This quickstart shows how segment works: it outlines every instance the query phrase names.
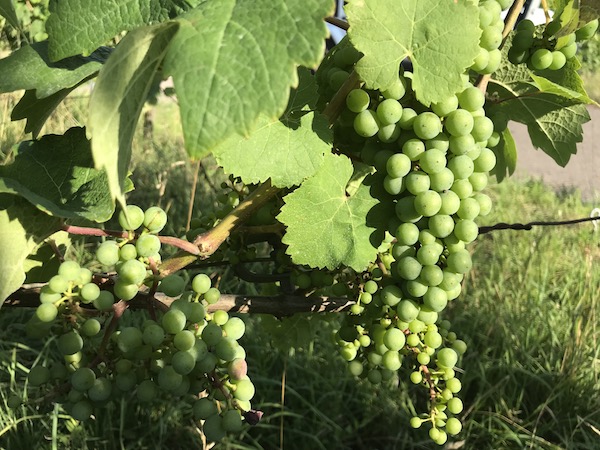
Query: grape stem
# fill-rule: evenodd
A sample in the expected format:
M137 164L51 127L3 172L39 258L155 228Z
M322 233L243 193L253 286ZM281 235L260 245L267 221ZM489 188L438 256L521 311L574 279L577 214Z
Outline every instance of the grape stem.
M435 384L432 379L431 374L427 366L425 365L421 365L420 368L422 372L425 376L425 379L429 387L429 392L430 400L432 404L432 410L434 405L437 395L435 388Z
M61 230L68 232L69 234L104 237L117 237L125 239L129 239L131 236L130 232L126 231L110 230L103 230L98 228L77 226L65 224L61 226ZM184 251L193 255L199 255L199 249L193 244L187 241L171 236L157 236L161 243L177 247ZM133 239L135 240L140 234L135 234Z
M347 31L349 28L349 23L345 21L335 17L328 17L324 19L326 20L325 21L339 28Z

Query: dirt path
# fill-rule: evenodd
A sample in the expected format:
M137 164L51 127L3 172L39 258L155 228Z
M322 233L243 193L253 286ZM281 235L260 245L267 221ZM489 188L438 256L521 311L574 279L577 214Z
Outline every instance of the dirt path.
M531 177L540 178L549 185L558 188L564 187L571 188L575 187L581 190L582 196L585 201L595 201L600 204L600 108L588 108L592 120L583 126L584 132L583 142L579 144L577 153L573 155L565 168L558 167L554 160L541 151L533 148L525 125L511 123L510 128L516 141L518 152L517 168L515 176L519 178Z

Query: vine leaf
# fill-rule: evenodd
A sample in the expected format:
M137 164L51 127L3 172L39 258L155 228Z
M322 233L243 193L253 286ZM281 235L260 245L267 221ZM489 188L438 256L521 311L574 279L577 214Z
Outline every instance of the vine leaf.
M472 64L479 51L478 42L480 34L478 9L475 3L467 0L404 0L400 3L395 0L350 0L345 9L350 27L348 33L351 42L364 55L357 64L356 71L369 88L385 90L392 85L398 75L400 63L406 58L410 58L414 72L412 86L418 100L425 105L442 100L461 90L464 84L460 75Z
M0 166L0 192L5 193L17 194L25 198L39 209L54 216L69 218L80 218L100 222L106 221L113 215L114 205L109 195L106 174L94 168L89 141L86 138L84 128L71 128L63 135L47 135L36 141L27 141L20 144L14 161L11 165Z
M320 0L289 1L285 0L259 0L251 1L222 0L201 3L198 7L177 19L181 25L165 60L165 72L173 77L178 97L187 153L194 158L201 158L235 132L245 136L250 134L262 114L267 119L277 119L286 109L290 88L298 84L296 68L300 64L309 67L316 66L323 57L327 29L323 19L333 11L333 2Z
M226 172L241 177L244 182L249 183L263 182L270 178L273 185L279 187L287 187L298 184L315 173L322 163L325 153L330 151L333 136L326 116L313 112L317 96L316 82L308 69L299 68L299 87L292 91L287 109L280 119L271 119L261 114L256 126L256 130L246 138L235 134L213 150L218 162Z
M501 133L501 142L493 150L496 156L496 164L492 172L496 177L497 181L501 182L505 177L513 174L516 168L517 158L517 150L515 141L509 129L507 128Z
M122 31L128 31L146 25L165 21L176 17L190 8L189 1L183 0L93 0L62 0L53 2L53 9L46 23L46 29L50 38L49 56L54 61L78 54L89 54Z
M0 0L0 15L4 17L13 28L20 30L20 25L12 0Z
M25 129L25 133L32 133L33 138L37 138L44 124L51 114L56 108L76 87L60 90L49 96L39 99L37 98L34 90L27 90L19 101L15 106L11 114L11 120L16 120L27 119Z
M163 24L139 28L127 34L100 71L90 101L88 124L88 130L92 137L92 152L97 169L106 169L111 196L123 205L126 179L131 157L131 144L141 110L171 41L178 28L178 23L168 22Z
M44 41L22 47L0 61L0 72L2 76L0 80L0 92L10 92L18 90L34 90L37 98L44 98L66 88L74 87L82 81L95 75L100 69L110 54L111 50L104 47L98 49L88 57L74 56L55 63L51 62L48 53L48 42Z
M0 283L0 306L8 296L19 288L26 278L24 264L29 254L47 237L59 229L60 220L49 216L33 206L26 200L19 196L7 194L0 194L0 255L0 270L2 274L2 283Z
M559 70L553 70L537 71L531 74L531 76L536 85L541 91L560 95L567 98L574 99L587 104L594 104L598 105L594 100L590 99L584 87L583 81L579 75L578 71L581 67L580 62L575 58L571 58L563 68Z
M288 227L282 241L289 246L287 252L296 264L305 264L311 267L334 269L342 265L346 265L358 271L364 270L376 257L377 249L370 244L370 236L376 230L366 224L367 213L379 202L372 198L366 186L360 186L352 196L347 196L346 187L353 174L353 165L346 156L327 154L322 165L314 176L305 181L298 189L284 197L285 204L277 218Z

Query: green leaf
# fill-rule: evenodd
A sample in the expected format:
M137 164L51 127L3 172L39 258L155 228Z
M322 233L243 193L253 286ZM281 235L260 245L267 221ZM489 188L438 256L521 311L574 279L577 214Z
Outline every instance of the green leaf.
M288 252L296 264L304 264L313 267L334 269L343 265L351 267L358 271L362 271L376 258L377 250L370 244L370 236L376 230L366 224L367 213L379 202L370 196L368 187L360 186L352 196L347 195L346 188L353 173L353 166L346 156L327 154L322 165L314 176L303 183L298 189L284 197L285 204L277 218L287 226L287 231L283 238L283 242L288 245Z
M2 76L0 80L0 92L11 92L17 90L36 90L36 97L41 98L49 96L63 89L72 87L78 84L83 80L95 75L109 56L111 50L107 48L101 48L97 50L88 57L74 56L55 63L51 62L48 56L48 42L45 41L22 47L4 59L0 60L0 72Z
M66 231L59 231L51 236L45 241L34 249L29 255L23 264L23 268L26 274L25 283L47 282L52 276L56 274L61 263L60 259L57 255L56 248L63 256L71 245L70 236ZM50 243L52 240L52 246Z
M490 112L500 109L512 120L527 125L532 144L537 148L541 149L563 167L567 164L570 158L577 150L576 143L583 141L583 133L582 124L588 122L590 118L585 105L577 100L567 98L554 94L541 92L530 85L524 83L504 84L494 80L493 87L488 88L488 92L492 91L502 100L494 108L490 108Z
M515 141L509 129L507 127L501 134L501 142L493 150L496 156L496 165L492 172L496 177L497 181L501 182L505 177L513 174L516 168L517 158L517 150Z
M86 138L84 128L71 128L63 135L47 135L36 141L21 142L13 164L0 167L0 192L18 194L24 197L41 210L54 216L69 218L80 218L100 222L108 220L114 212L114 205L109 195L106 174L94 168L89 141Z
M316 66L322 58L327 31L323 18L333 11L333 1L313 0L296 1L278 0L220 0L201 3L197 8L177 19L181 26L165 60L165 72L173 76L178 97L187 153L194 158L201 158L232 134L249 135L262 114L267 119L278 118L285 110L288 101L289 89L298 83L296 65Z
M298 88L292 91L287 109L280 119L271 119L263 115L258 120L256 130L246 138L235 134L213 150L218 162L226 172L241 177L244 182L249 183L263 182L270 178L273 185L279 187L287 187L299 184L305 179L313 175L320 166L325 153L330 151L333 136L326 117L312 111L317 97L317 88L314 78L307 69L303 68L299 72L300 83Z
M31 132L34 139L38 136L45 122L56 108L76 87L61 90L49 96L39 99L35 96L35 91L31 90L25 91L24 95L15 106L11 114L11 120L16 121L16 120L27 119L25 131L27 133Z
M12 0L0 0L0 15L4 17L12 27L16 29L20 29L20 24L18 19L16 13Z
M537 71L530 75L540 91L557 94L567 98L574 99L587 104L597 104L595 101L589 98L583 84L583 81L577 72L581 67L580 62L575 58L571 58L563 68L559 70L551 70Z
M24 264L29 254L48 236L59 229L59 220L51 217L37 209L26 200L18 196L6 194L0 194L0 255L0 273L2 273L2 281L0 285L0 306L8 296L19 288L25 280Z
M314 341L317 331L323 327L323 323L325 314L296 314L290 317L286 317L279 319L271 315L261 315L260 323L261 327L271 339L272 344L282 351L290 352L293 349L306 349Z
M50 46L49 50L50 58L55 61L77 54L88 54L121 32L132 30L138 27L165 21L173 18L189 9L188 1L181 0L62 0L54 2L52 11L46 23L46 29L50 37Z
M170 43L178 28L177 23L171 22L152 26L139 28L129 33L119 44L100 72L90 100L88 128L92 138L92 151L97 169L106 169L111 196L124 205L125 182L131 157L131 144L141 110Z
M414 71L412 86L418 100L425 105L443 100L462 89L463 85L461 75L473 62L479 51L478 43L480 34L478 9L475 3L468 0L402 0L401 4L396 0L350 0L345 8L350 26L348 34L354 46L365 55L357 62L356 71L368 87L384 90L391 86L397 78L400 64L406 58L410 58Z

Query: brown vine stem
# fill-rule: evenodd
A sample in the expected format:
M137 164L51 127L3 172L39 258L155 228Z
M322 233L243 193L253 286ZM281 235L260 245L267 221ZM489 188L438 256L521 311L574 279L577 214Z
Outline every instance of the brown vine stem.
M345 21L335 17L328 17L324 19L326 20L325 21L339 28L347 31L349 28L349 23Z
M110 230L105 230L89 227L85 227L63 224L61 227L62 230L68 232L69 234L104 237L119 237L125 239L127 239L131 237L130 233L126 231ZM199 255L199 249L193 244L187 241L171 236L157 236L161 243L177 247L184 251L193 255ZM134 239L140 236L138 234L134 235Z
M502 35L503 37L503 41L499 48L502 48L510 31L513 29L520 14L524 6L525 0L516 0L512 5L509 10L505 19L505 23ZM487 86L491 78L491 74L487 74L480 76L476 83L476 85L484 94L487 90Z
M328 117L330 124L334 123L341 113L346 103L346 97L348 96L349 92L360 86L360 80L356 72L353 69L346 80L327 105L322 113Z

